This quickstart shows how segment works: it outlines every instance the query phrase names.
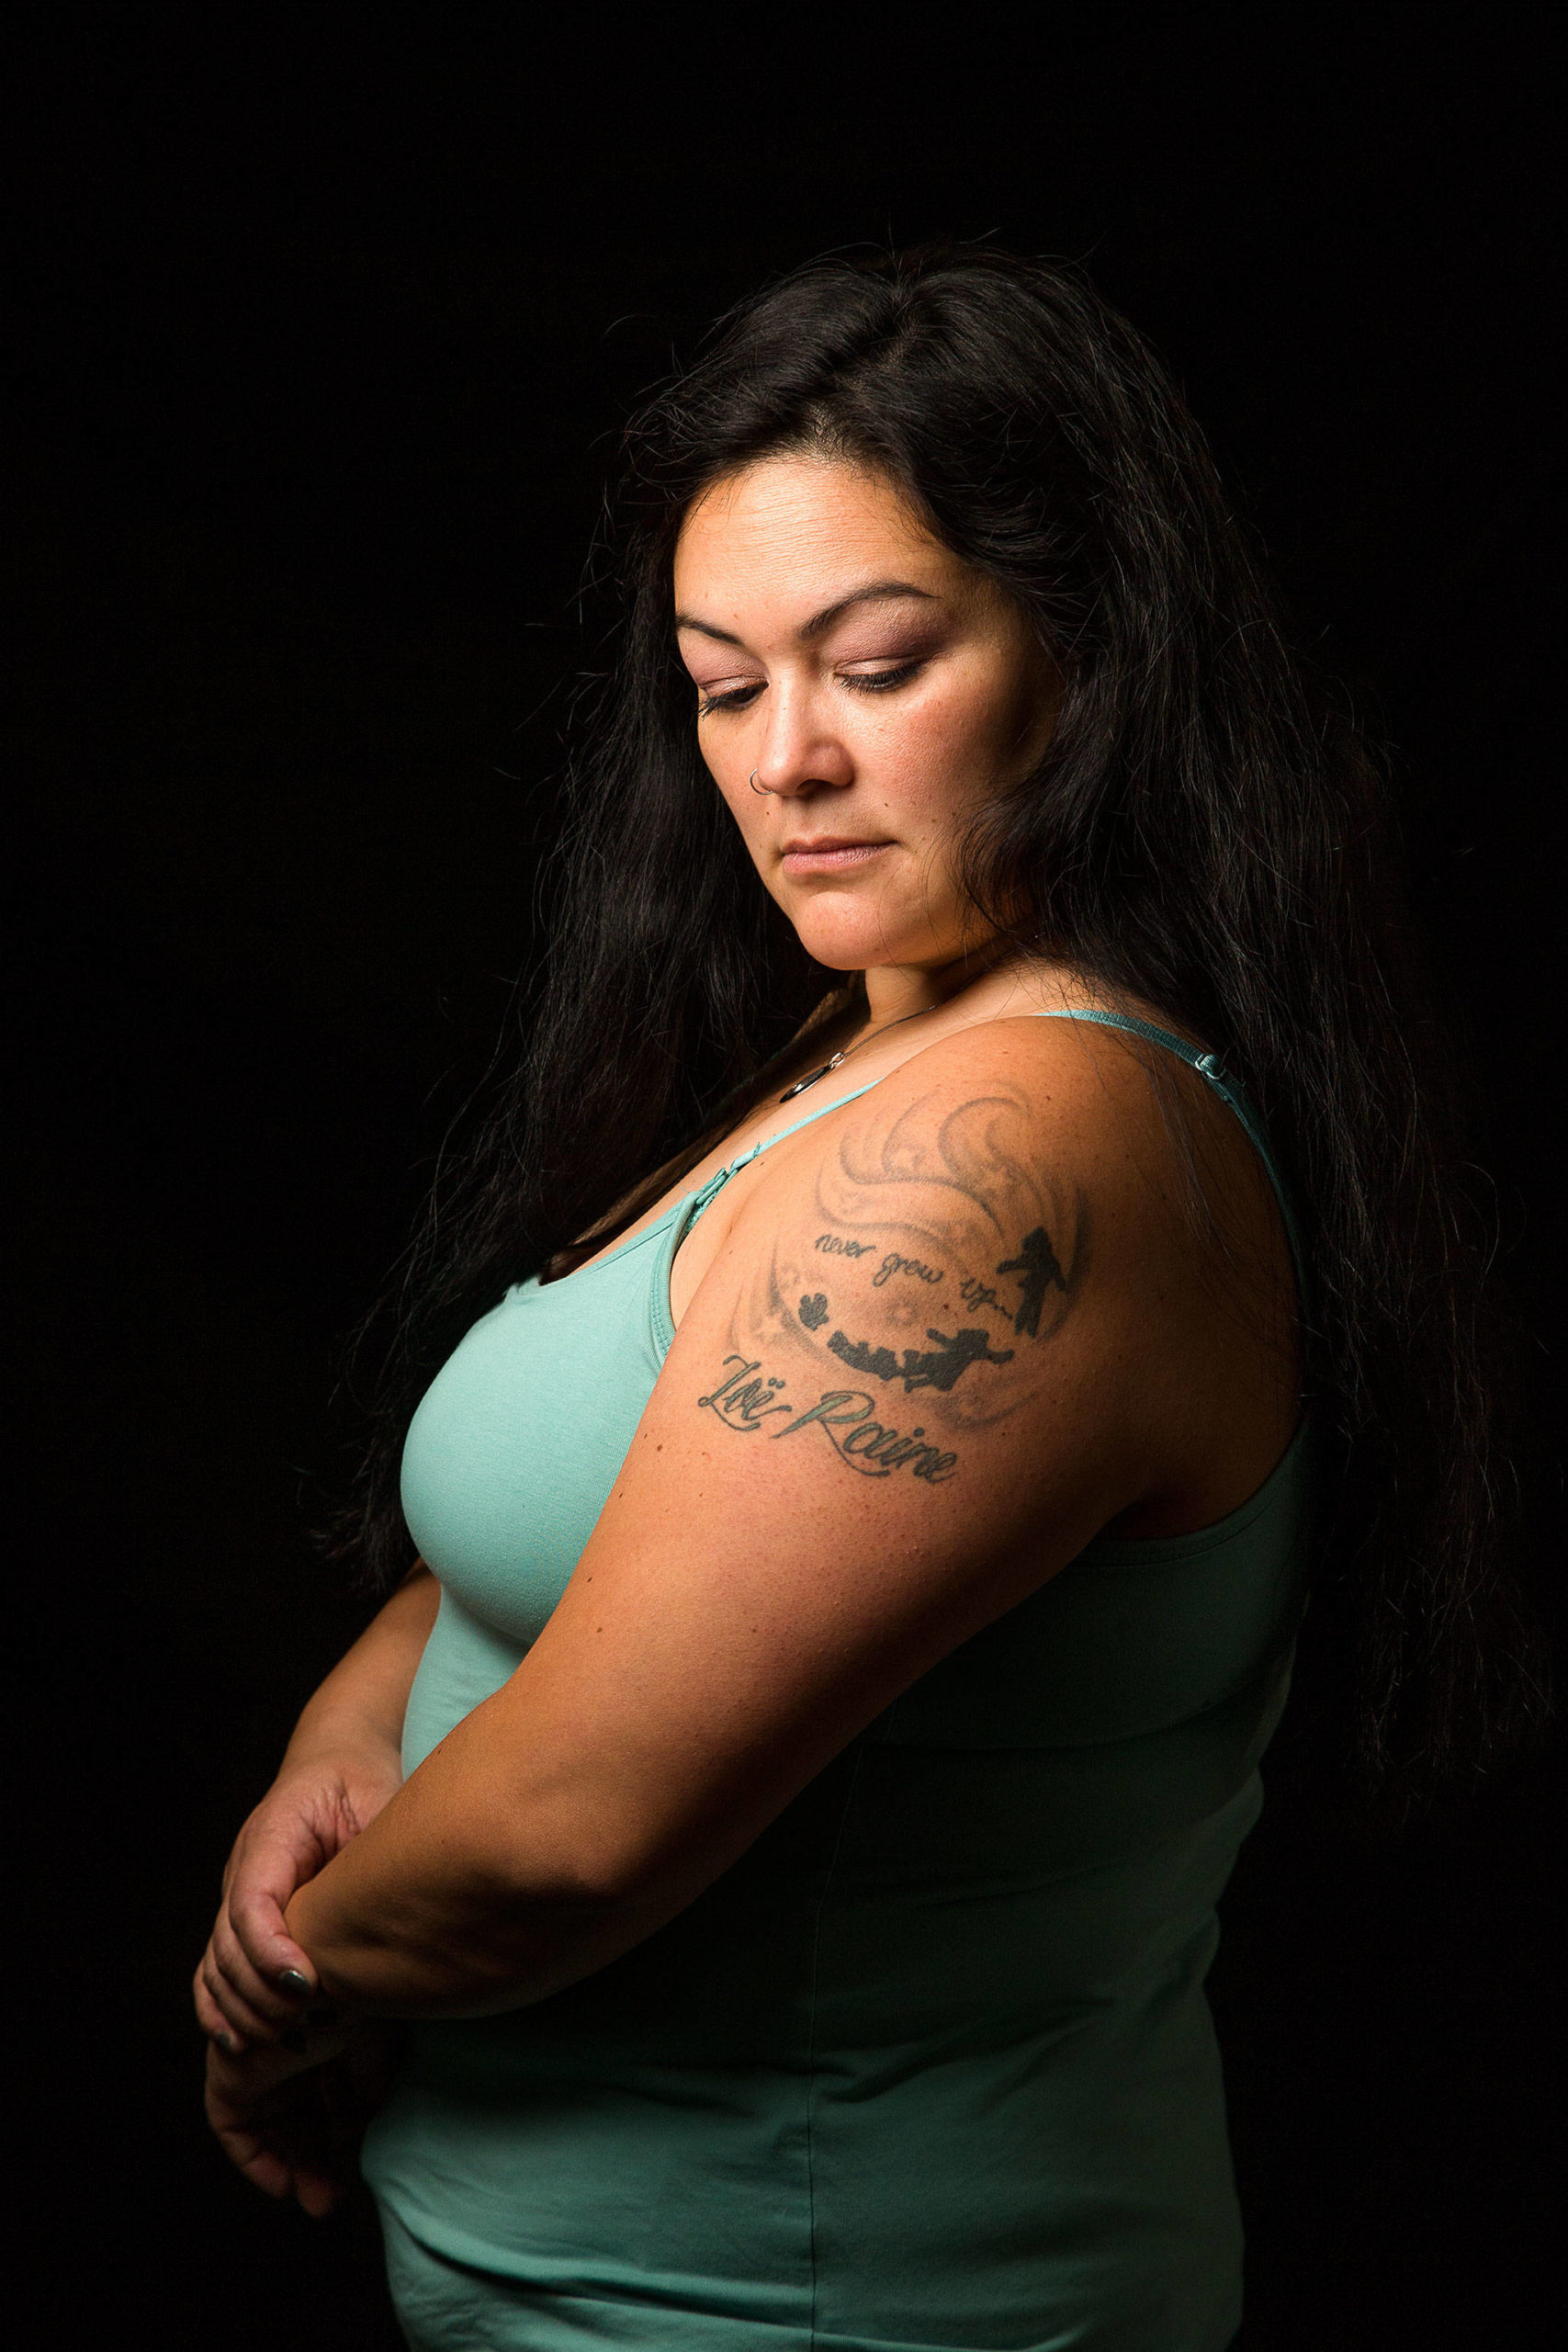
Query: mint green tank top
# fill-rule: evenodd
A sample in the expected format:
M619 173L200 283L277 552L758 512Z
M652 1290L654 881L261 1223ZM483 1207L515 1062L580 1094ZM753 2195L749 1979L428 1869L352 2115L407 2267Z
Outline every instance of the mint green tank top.
M1309 1450L1302 1430L1262 1488L1221 1523L1179 1539L1091 1543L1066 1568L912 1685L685 1913L617 1961L544 2002L486 2020L420 2024L365 2148L365 2176L395 2222L435 2256L507 2283L505 2345L764 2352L1221 2352L1239 2324L1242 2243L1205 1977L1217 1943L1216 1903L1262 1801L1258 1762L1283 1709L1310 1559ZM611 1254L554 1283L524 1283L474 1326L422 1400L402 1462L405 1515L443 1595L407 1707L402 1761L411 1772L457 1722L508 1679L550 1615L594 1526L671 1343L669 1268L695 1218L755 1147ZM1069 1014L1136 1033L1195 1067L1243 1121L1280 1190L1255 1119L1213 1058L1141 1021Z

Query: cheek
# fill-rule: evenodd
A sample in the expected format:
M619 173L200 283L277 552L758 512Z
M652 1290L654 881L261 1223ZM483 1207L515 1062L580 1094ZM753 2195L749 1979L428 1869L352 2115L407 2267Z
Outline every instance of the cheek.
M872 729L867 750L878 786L888 802L934 825L995 779L1011 728L1006 690L991 679L953 678Z
M699 757L715 787L738 820L743 821L747 814L746 802L755 803L757 797L748 790L748 771L733 753L727 757L722 748L712 745L698 729L697 745Z

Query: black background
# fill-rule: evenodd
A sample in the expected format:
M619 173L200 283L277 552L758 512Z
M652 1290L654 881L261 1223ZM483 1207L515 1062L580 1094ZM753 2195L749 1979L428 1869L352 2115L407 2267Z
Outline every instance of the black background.
M13 10L10 218L19 232L6 337L9 590L26 633L9 692L13 943L23 949L13 1298L21 1310L9 1646L28 1889L11 1903L12 2047L41 2063L42 2097L13 2130L38 2279L28 2343L101 2341L103 2300L163 2345L391 2346L367 2212L319 2228L254 2196L205 2143L186 1992L233 1828L265 1784L298 1705L365 1614L304 1533L338 1463L326 1407L335 1348L396 1253L447 1123L482 1067L536 947L533 872L554 820L565 677L588 660L572 604L617 421L711 316L766 275L819 251L956 232L1082 261L1173 365L1271 549L1305 637L1347 676L1393 749L1417 892L1437 960L1482 1061L1506 1272L1546 1353L1558 1306L1556 861L1544 838L1555 740L1550 489L1545 12L1054 9L725 13L578 11L550 40L524 8L90 12ZM1549 2339L1550 2026L1561 1766L1546 1761L1392 1849L1370 1853L1279 1796L1237 1870L1214 1977L1251 2249L1245 2350L1530 2346ZM1544 1536L1558 1524L1556 1487L1537 1477Z

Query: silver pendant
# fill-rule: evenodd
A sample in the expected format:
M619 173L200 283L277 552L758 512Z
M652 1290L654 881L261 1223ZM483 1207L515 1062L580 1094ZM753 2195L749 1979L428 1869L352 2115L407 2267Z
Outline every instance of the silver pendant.
M786 1102L817 1082L837 1066L843 1057L842 1054L834 1056L830 1060L795 1083L776 1099L781 1103Z

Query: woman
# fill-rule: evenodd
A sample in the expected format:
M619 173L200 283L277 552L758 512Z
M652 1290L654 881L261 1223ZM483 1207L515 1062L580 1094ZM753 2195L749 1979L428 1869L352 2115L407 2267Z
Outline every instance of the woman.
M803 271L753 302L633 427L624 513L625 637L580 795L570 887L527 1067L415 1271L363 1524L367 1555L402 1582L306 1711L274 1789L242 1832L197 1990L214 2127L258 2186L321 2211L389 2075L366 2144L401 2324L413 2345L1219 2348L1239 2322L1240 2237L1203 1978L1328 1526L1357 1628L1363 1750L1374 1775L1500 1741L1514 1687L1483 1637L1483 1443L1465 1283L1412 1063L1412 1002L1362 760L1309 702L1192 423L1138 337L1063 273L962 249Z

